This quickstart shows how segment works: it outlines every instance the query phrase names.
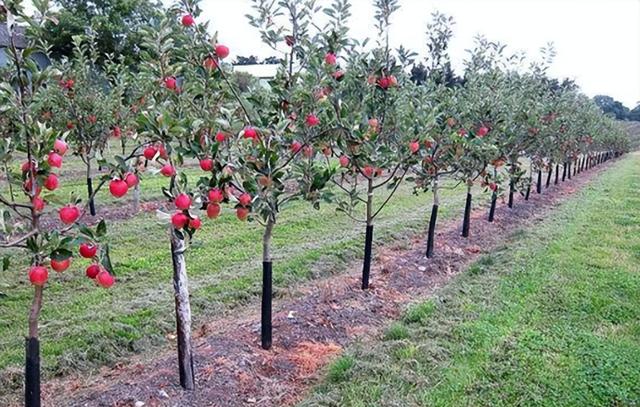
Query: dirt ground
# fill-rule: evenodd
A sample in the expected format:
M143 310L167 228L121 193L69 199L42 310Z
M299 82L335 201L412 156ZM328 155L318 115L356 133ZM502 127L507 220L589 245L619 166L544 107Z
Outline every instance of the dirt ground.
M169 348L132 358L126 364L105 368L93 375L81 375L48 381L43 388L43 406L286 406L300 400L317 380L322 368L353 341L375 338L390 321L398 318L407 304L428 298L436 290L485 253L506 242L512 233L524 227L534 227L555 207L588 183L599 172L611 164L607 163L599 167L582 173L571 180L543 191L540 195L532 193L529 202L518 196L512 210L499 203L494 224L486 221L487 209L482 207L472 213L471 237L461 238L461 219L438 224L434 258L426 259L424 255L425 245L423 236L378 249L375 254L370 291L360 290L360 265L356 264L349 270L323 280L317 280L299 287L296 295L274 301L274 329L273 348L269 351L261 350L259 342L259 301L237 310L235 315L196 327L194 338L197 389L192 392L183 392L179 386L175 349Z

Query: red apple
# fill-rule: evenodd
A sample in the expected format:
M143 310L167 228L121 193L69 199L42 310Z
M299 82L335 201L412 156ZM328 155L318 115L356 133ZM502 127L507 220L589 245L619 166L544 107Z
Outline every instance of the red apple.
M114 138L120 138L121 136L121 131L120 127L116 126L112 129L112 134Z
M222 132L218 132L215 136L215 138L216 142L221 143L225 141L226 137L224 133Z
M79 254L84 258L94 258L97 253L98 246L92 243L81 243L79 247Z
M164 84L167 89L174 90L177 88L177 82L175 77L166 77L164 80Z
M45 201L41 198L37 196L32 199L32 204L36 212L42 212L44 209L45 205Z
M163 176L167 177L171 177L175 175L176 173L175 169L172 165L167 163L161 168L160 172Z
M490 183L489 185L489 189L495 192L498 188L496 183Z
M313 147L306 145L303 149L303 155L308 158L309 158L313 157L314 153Z
M244 132L243 137L247 139L251 138L252 139L256 139L257 137L257 132L255 128L251 127L248 127L244 129Z
M115 280L113 276L108 272L105 270L101 270L96 277L96 281L101 287L105 288L109 288L114 285Z
M109 186L109 190L112 195L117 198L119 198L123 196L127 193L128 189L128 187L127 182L121 179L113 179L112 181L111 179Z
M194 25L195 23L195 21L192 15L190 14L185 14L184 16L183 14L181 21L182 25L186 27L190 27Z
M196 230L200 229L201 225L201 220L197 217L196 217L189 220L189 227Z
M138 184L139 180L137 176L133 173L129 173L125 174L124 180L129 188L133 188L134 187Z
M80 211L77 206L73 205L67 205L59 209L59 217L62 222L67 225L72 224L76 222L80 216Z
M324 59L326 64L331 65L335 65L337 62L337 58L335 54L330 52L326 54Z
M69 267L71 263L71 258L69 257L67 258L59 261L54 259L51 259L50 264L52 269L57 272L62 272L69 268Z
M319 119L316 115L312 114L309 114L306 118L305 122L307 126L312 127L316 126L320 124L320 120Z
M60 168L62 165L62 156L55 152L51 152L48 156L48 162L51 167Z
M229 55L230 51L228 47L224 45L220 44L218 44L217 46L216 44L215 50L216 56L220 58L220 59L224 59Z
M85 273L88 278L95 279L97 275L101 272L101 268L100 265L96 264L91 264L91 265L87 267Z
M212 159L208 158L204 158L200 160L199 165L200 163L200 168L204 171L210 171L213 169L214 163Z
M218 188L213 188L213 189L209 191L208 196L210 202L215 203L219 203L224 200L224 195L223 191Z
M236 210L236 215L239 220L244 221L246 220L249 214L249 209L242 207L238 207Z
M68 149L68 145L64 140L60 139L56 139L54 143L53 150L57 153L61 155L64 155Z
M218 68L218 63L215 58L211 57L207 57L203 62L204 67L209 70L213 70Z
M190 208L191 204L191 200L190 196L184 193L180 193L175 199L174 203L177 209L183 210L187 210Z
M148 160L153 160L155 157L158 151L155 147L151 146L147 146L143 151L143 156Z
M295 154L296 154L302 149L302 145L299 141L295 140L297 141L293 141L290 147L291 151Z
M221 206L217 203L209 203L207 206L207 217L214 219L218 217L221 211Z
M346 167L349 165L350 161L350 159L345 155L341 155L339 159L339 162L342 167Z
M489 131L488 127L482 126L477 130L476 135L481 138L487 135Z
M252 199L251 195L247 193L244 193L240 195L238 199L240 205L245 206L251 205Z
M372 166L366 166L362 168L363 175L364 174L366 177L371 178L373 175L375 170L374 169Z
M418 152L420 148L420 145L418 141L412 141L409 145L410 151L414 154Z
M56 174L50 173L47 177L44 182L44 186L47 190L52 191L53 191L58 188L59 184L59 182L58 178Z
M48 279L48 271L46 267L42 266L34 266L29 269L28 276L30 281L33 285L40 286L44 285Z
M171 222L176 229L180 229L185 227L189 222L189 217L185 214L183 212L179 211L174 214L171 218Z

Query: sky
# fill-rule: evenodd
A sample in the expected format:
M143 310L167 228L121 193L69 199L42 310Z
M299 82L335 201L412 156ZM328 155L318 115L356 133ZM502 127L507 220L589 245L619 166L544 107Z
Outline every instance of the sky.
M455 68L460 68L476 34L482 34L490 40L505 43L510 51L524 51L531 57L539 56L539 48L552 41L558 54L550 71L551 76L573 78L590 97L599 94L610 95L632 109L640 102L640 0L400 0L401 8L393 17L390 38L393 48L401 45L424 55L426 36L426 26L432 12L439 11L455 18L454 35L450 45L450 54ZM250 0L202 0L201 5L204 11L199 20L209 20L211 30L218 32L220 42L229 46L232 52L231 57L255 55L262 58L273 55L273 51L261 44L257 30L249 25L245 15L252 12ZM352 0L351 34L357 38L374 36L372 0ZM329 0L317 0L322 5Z

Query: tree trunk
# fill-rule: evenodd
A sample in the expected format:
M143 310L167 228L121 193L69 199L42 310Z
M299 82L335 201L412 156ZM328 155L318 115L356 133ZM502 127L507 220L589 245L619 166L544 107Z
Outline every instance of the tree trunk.
M91 171L91 164L89 160L87 160L86 163L86 177L89 206L91 216L96 216L96 211L95 204L93 196L93 189Z
M263 236L263 280L262 291L261 314L261 345L263 349L268 350L272 347L272 298L273 294L272 283L272 261L270 249L271 249L271 241L275 220L272 216L269 216Z
M553 168L552 164L549 164L548 169L546 184L545 188L549 188L553 172Z
M472 200L471 187L469 184L467 187L467 195L466 199L464 215L463 219L462 236L467 237L469 236L470 222L471 209L472 205Z
M171 248L173 264L173 280L175 303L178 358L180 381L181 386L187 390L193 390L195 387L195 376L193 362L193 354L191 336L191 314L186 263L184 254L186 249L184 238L179 235L175 229L171 226Z
M514 196L515 189L514 180L512 179L510 179L509 189L508 206L509 208L513 208Z
M439 192L438 179L437 174L433 182L433 202L428 231L427 244L426 257L429 258L433 257L435 235L435 231L437 219L439 203Z
M497 193L495 190L492 195L491 205L490 208L488 220L489 222L493 222L494 221L496 205L497 201Z
M539 195L541 193L542 189L542 170L540 169L539 168L537 176L536 191Z
M365 290L369 288L370 270L371 266L372 250L373 228L373 180L369 178L368 182L366 210L366 233L365 237L364 260L363 264L361 288Z
M555 167L555 179L554 184L557 185L559 180L559 164L556 164Z
M572 178L572 161L568 161L567 174L568 179L571 180Z
M566 161L563 165L563 169L562 182L565 182L567 174L567 169L568 165Z
M528 201L530 196L531 184L531 179L527 187L525 195L525 201Z
M26 357L25 364L25 407L40 407L41 403L40 396L40 357L38 333L38 327L39 317L42 305L43 290L43 286L35 286L34 295L28 319L29 327L28 335L25 339L25 353Z

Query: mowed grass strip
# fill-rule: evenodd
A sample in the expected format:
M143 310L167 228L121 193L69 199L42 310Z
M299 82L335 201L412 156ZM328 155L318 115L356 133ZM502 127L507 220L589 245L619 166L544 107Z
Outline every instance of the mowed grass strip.
M640 242L640 155L634 153L620 161L536 227L514 232L506 246L480 260L429 301L416 304L407 310L403 319L389 326L385 333L373 343L356 344L327 369L326 378L301 406L636 406L640 404Z
M167 226L159 222L154 214L146 213L127 220L109 223L109 234L113 260L117 275L117 284L110 290L99 289L83 275L88 261L75 258L71 269L61 274L52 274L45 290L41 324L41 344L45 374L64 374L90 369L120 360L133 353L151 351L165 343L165 336L174 330L172 276ZM196 323L218 316L238 306L259 299L261 279L261 246L262 228L254 223L244 223L237 220L232 210L226 209L218 220L205 222L189 249L187 255L193 310ZM318 212L305 202L295 202L284 209L274 232L274 280L276 295L281 295L300 282L319 276L348 271L358 273L359 267L349 268L361 255L364 238L364 226L335 211L335 205L323 205ZM1 387L0 394L20 385L20 366L23 360L23 335L27 326L27 317L33 290L26 277L26 259L14 257L11 269L0 275L0 379L10 385ZM396 243L423 232L427 225L431 199L429 195L414 196L409 185L400 188L397 195L376 219L375 245ZM461 216L465 191L458 188L444 190L444 202L441 220ZM487 203L488 195L478 190L476 205ZM166 180L158 176L148 182L157 183Z

